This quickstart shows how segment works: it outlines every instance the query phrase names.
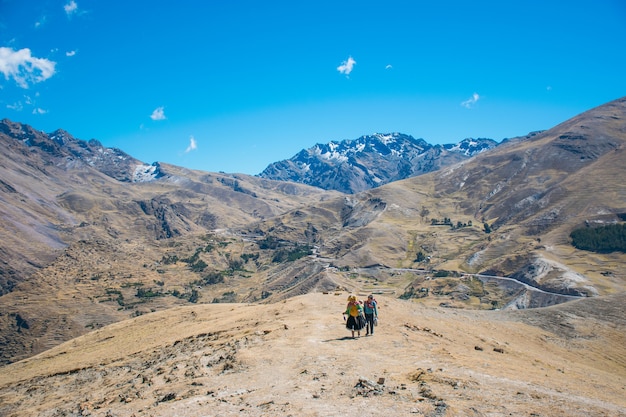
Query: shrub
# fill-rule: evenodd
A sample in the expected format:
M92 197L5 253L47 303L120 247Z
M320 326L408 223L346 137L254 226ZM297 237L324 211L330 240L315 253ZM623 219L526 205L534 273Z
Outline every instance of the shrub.
M148 289L142 288L141 287L137 289L136 296L138 298L150 298L159 297L165 295L160 291L156 291L152 289Z
M280 250L275 253L272 259L272 262L277 263L285 262L287 261L292 262L306 256L312 254L312 249L307 245L302 246L297 246L293 249L289 251L285 249Z
M261 240L258 244L260 249L275 249L278 247L279 243L277 239L275 237L271 236L267 236L265 239Z
M178 260L178 256L176 255L169 255L165 256L165 254L162 258L161 262L166 265L171 264L175 264Z
M197 303L197 302L199 298L199 294L197 290L193 289L190 294L188 300L191 303Z
M224 282L224 278L222 274L221 273L216 271L212 271L206 275L202 278L202 282L206 285L211 285L215 284L222 283Z
M203 260L199 259L194 262L195 263L190 264L190 268L192 272L201 272L208 266Z

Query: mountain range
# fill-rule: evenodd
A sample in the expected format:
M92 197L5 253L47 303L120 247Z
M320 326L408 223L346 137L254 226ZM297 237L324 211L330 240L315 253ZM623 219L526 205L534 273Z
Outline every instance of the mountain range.
M499 144L491 139L476 139L468 138L456 144L432 145L421 139L416 139L411 136L399 133L362 136L355 140L332 141L326 144L317 144L311 148L301 151L290 159L272 163L259 175L264 178L283 181L291 181L311 185L328 190L335 190L351 194L363 191L395 181L431 172L464 160L495 147Z
M576 308L605 310L609 315L601 320L603 330L592 350L616 342L602 365L624 375L623 328L626 253L595 253L574 248L569 234L576 229L623 223L626 212L626 98L621 98L583 113L552 128L498 143L490 140L466 140L455 146L432 146L403 134L380 134L316 146L287 160L272 164L259 176L196 171L160 162L144 163L118 149L107 148L96 140L83 141L62 130L46 133L10 120L0 121L0 243L0 359L18 379L0 387L0 412L17 380L35 382L16 370L28 363L40 364L38 355L57 347L65 352L75 351L66 344L80 336L96 337L114 325L139 325L141 316L171 312L188 318L216 304L243 305L262 311L264 305L289 303L283 315L316 294L376 294L392 310L423 308L422 314L439 314L452 324L455 310L496 327L506 312L521 311L510 319L554 331L570 324ZM567 343L579 337L593 338L591 321L578 314ZM387 330L400 339L407 329L400 321ZM548 307L556 314L554 326L547 327ZM494 313L486 319L478 309ZM292 326L309 326L301 322L288 323ZM565 354L576 356L571 345ZM537 353L545 342L536 342ZM381 352L394 349L380 345ZM323 337L336 337L332 331Z

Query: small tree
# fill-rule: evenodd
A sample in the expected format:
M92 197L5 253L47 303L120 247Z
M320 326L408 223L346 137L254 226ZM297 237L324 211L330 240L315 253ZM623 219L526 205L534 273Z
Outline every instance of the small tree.
M216 271L213 271L204 276L202 280L204 284L208 285L212 285L222 283L224 282L224 278L222 274Z
M208 265L203 260L199 259L198 260L190 265L190 267L191 271L196 272L201 272L205 270Z
M420 214L422 221L430 214L430 211L424 206L423 205Z

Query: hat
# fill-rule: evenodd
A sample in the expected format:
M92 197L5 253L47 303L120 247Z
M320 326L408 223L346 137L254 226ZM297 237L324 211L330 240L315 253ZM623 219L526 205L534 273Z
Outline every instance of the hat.
M348 301L356 301L356 297L355 295L351 295L348 297Z

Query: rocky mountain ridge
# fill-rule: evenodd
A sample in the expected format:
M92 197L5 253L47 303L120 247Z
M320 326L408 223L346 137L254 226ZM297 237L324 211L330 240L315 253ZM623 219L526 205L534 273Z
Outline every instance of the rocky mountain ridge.
M423 139L416 139L409 135L399 133L366 135L354 140L332 141L325 144L318 144L308 149L300 151L292 158L270 164L259 176L270 179L308 184L328 190L335 190L350 194L357 193L392 182L431 172L467 159L482 152L495 148L498 144L495 140L467 138L457 144L431 145Z
M151 165L146 164L136 159L119 149L104 147L96 138L86 141L74 138L71 134L61 129L48 134L37 130L27 125L4 119L0 122L0 133L19 141L29 148L42 150L39 154L45 164L64 165L66 169L78 168L85 163L110 177L122 182L135 182L155 179L164 175L159 168L158 161Z
M270 164L258 177L281 181L290 181L314 186L327 190L335 190L346 193L356 193L391 182L430 172L466 159L493 148L499 144L495 140L482 138L478 139L467 138L457 144L432 145L421 139L415 139L411 136L399 133L366 135L354 140L332 141L326 144L317 144L313 147L300 152L291 159ZM21 141L25 146L42 149L42 157L62 159L67 168L77 167L84 163L119 181L126 182L137 182L150 181L164 176L158 161L148 164L136 159L119 149L104 147L96 138L86 141L74 138L69 132L59 129L48 134L37 130L29 126L5 119L0 122L0 132ZM50 163L60 164L58 160Z

